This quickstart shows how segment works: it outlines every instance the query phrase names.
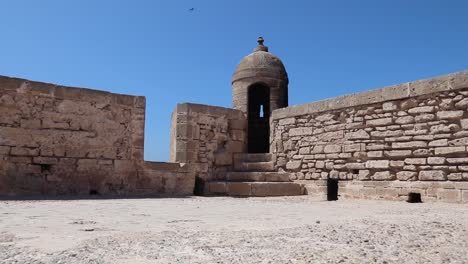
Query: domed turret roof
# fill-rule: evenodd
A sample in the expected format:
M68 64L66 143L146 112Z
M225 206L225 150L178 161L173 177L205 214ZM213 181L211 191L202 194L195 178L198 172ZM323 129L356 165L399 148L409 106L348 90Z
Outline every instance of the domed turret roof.
M254 52L244 57L238 65L233 75L232 82L242 79L247 78L254 78L263 77L286 80L287 81L288 77L284 66L281 60L276 56L268 51L268 47L264 46L263 43L264 41L262 37L258 37L258 46L254 50Z

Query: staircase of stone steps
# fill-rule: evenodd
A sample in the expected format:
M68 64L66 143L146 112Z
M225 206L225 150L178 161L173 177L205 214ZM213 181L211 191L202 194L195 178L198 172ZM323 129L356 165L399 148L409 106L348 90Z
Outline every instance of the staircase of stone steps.
M257 196L261 197L270 196L287 196L304 195L304 186L290 181L290 174L285 172L276 172L272 155L268 153L256 154L239 153L234 156L234 161L233 171L226 174L226 179L222 181L215 181L207 182L205 186L205 194L212 195L245 196L243 197Z

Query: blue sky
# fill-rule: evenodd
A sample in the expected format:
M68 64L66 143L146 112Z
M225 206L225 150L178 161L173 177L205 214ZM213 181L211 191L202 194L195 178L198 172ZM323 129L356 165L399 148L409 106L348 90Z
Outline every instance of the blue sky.
M271 52L282 58L288 72L290 81L289 91L290 105L298 104L468 69L468 1L391 0L329 0L325 1L243 0L98 0L65 1L61 0L0 1L0 75L11 76L66 85L105 90L113 92L147 96L145 159L165 161L169 156L170 115L177 103L190 102L231 107L231 76L238 62L255 47L257 37L262 35Z

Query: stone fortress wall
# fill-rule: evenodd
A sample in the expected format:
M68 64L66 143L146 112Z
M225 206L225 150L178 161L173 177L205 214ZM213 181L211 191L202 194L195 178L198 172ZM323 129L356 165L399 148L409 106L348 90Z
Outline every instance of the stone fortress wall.
M468 202L468 70L432 79L417 81L311 103L274 110L271 117L270 150L276 158L276 167L278 171L292 172L292 179L305 184L310 195L325 195L327 191L326 179L330 178L339 180L339 194L345 197L383 199L406 199L409 192L420 193L424 201L435 200L454 202Z
M147 162L143 160L144 147L145 97L124 95L87 89L66 87L14 78L0 76L0 195L5 196L46 194L50 195L99 193L104 194L192 194L195 175L190 164Z
M197 172L197 176L206 181L224 179L227 172L232 171L233 165L234 153L246 153L246 138L247 120L245 114L239 110L213 106L188 103L178 104L172 116L171 159L172 162L180 162L192 164Z
M203 182L223 182L234 168L236 154L247 152L248 124L246 113L240 110L188 103L178 104L172 116L171 137L171 162L144 162L145 98L80 88L66 87L0 76L0 196L31 195L61 195L93 193L123 195L192 195L197 186L196 179ZM339 193L342 197L404 200L410 192L422 194L423 201L437 200L452 202L468 202L468 71L427 80L423 80L301 105L273 110L270 119L270 154L273 164L270 172L288 172L292 181L305 184L309 195L327 195L327 179L338 179Z

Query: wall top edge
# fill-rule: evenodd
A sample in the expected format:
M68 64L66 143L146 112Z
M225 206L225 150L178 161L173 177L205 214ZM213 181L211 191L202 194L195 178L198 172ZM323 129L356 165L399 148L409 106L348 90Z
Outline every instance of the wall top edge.
M229 108L224 107L207 105L191 103L179 103L176 107L176 111L178 114L187 113L198 113L216 116L227 115L225 116L236 117L240 117L244 115L244 113L240 110Z
M273 110L271 119L273 120L313 113L317 113L362 105L366 105L388 101L404 99L439 92L449 91L468 88L468 71L461 71L437 77L399 84L376 89L352 94L345 95L304 104L296 105L284 108Z
M86 88L65 86L49 83L28 80L19 78L4 76L0 75L0 92L9 90L21 93L31 93L44 96L61 98L73 100L85 100L91 98L98 99L104 97L114 97L118 99L118 102L128 102L134 99L134 103L139 105L144 104L146 100L144 96L131 95L114 93L105 91Z

